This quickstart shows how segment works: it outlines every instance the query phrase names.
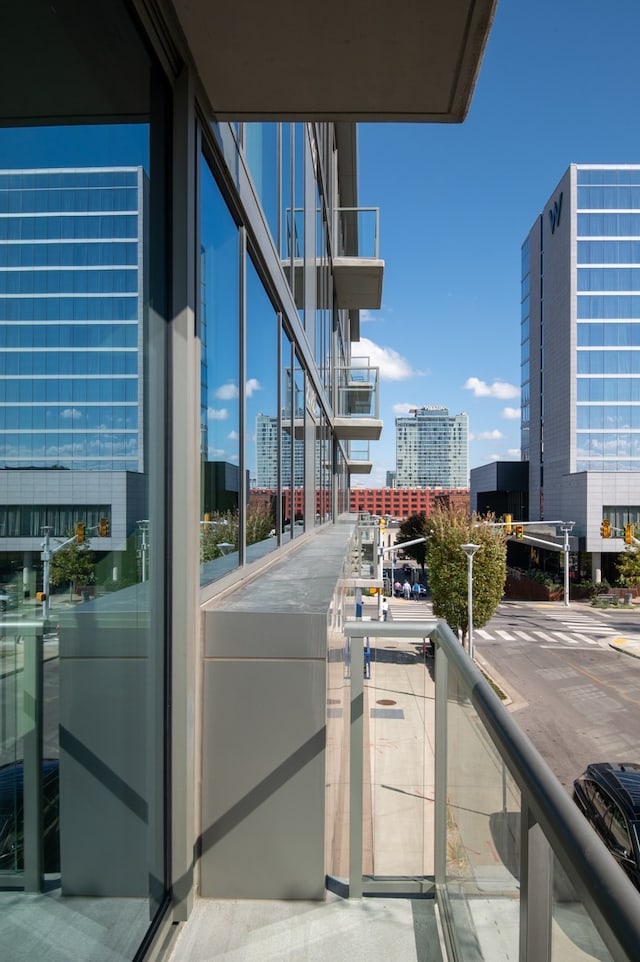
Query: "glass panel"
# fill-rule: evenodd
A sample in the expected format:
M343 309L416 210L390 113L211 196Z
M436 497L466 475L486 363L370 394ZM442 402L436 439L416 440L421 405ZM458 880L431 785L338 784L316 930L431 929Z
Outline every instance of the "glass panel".
M246 525L247 561L256 558L276 547L279 450L278 411L277 315L251 260L247 259L246 298L246 368L245 387L246 409L246 464L250 480L250 491Z
M268 223L273 239L278 242L278 125L274 123L245 123L244 128L244 142L247 161L255 187Z
M613 958L601 938L593 922L576 893L573 886L554 854L553 859L553 885L551 962L565 962L569 959L579 962L591 962L596 959L600 962L610 962Z
M461 683L449 671L449 689L447 713L447 814L446 869L447 886L460 958L466 962L481 960L488 962L518 958L519 934L519 884L520 870L519 849L521 804L519 791L500 757Z
M17 242L8 249L0 301L0 328L20 351L10 352L17 376L0 401L5 417L0 433L0 504L5 523L0 528L0 579L11 610L2 615L0 710L1 785L10 799L8 860L0 865L0 885L26 891L13 896L3 926L3 956L46 959L57 948L70 958L133 959L166 896L165 859L166 604L165 553L166 405L167 237L164 124L168 95L123 3L116 1L93 9L90 23L80 3L38 8L38 29L15 32L22 69L14 77L17 110L23 96L42 127L0 128L0 237ZM35 622L42 641L43 692L28 683L38 646L28 624ZM11 400L22 405L30 427L11 434L12 413L2 406ZM46 881L28 868L29 854L44 844ZM37 757L25 736L26 724L41 725L42 757ZM108 56L95 39L117 33L122 57ZM43 837L38 838L33 808L43 801ZM55 77L54 100L42 77ZM133 418L112 402L133 404ZM101 125L85 122L91 116L104 118ZM152 101L163 120L156 127ZM42 794L31 787L42 777ZM66 114L74 126L59 125Z
M293 348L291 340L283 329L281 337L281 437L280 441L281 459L281 537L283 541L289 541L292 535L293 481L293 455L294 451L293 432L293 387L294 383L293 360Z
M365 845L363 872L367 892L367 878L401 880L405 892L419 892L429 887L435 871L433 862L434 808L434 758L433 745L435 692L430 648L415 640L377 638L365 643L364 820L364 838L372 840L370 846ZM374 619L378 617L378 599L375 595L363 598L366 615Z
M200 306L201 370L200 374L201 420L201 584L209 583L239 564L239 534L240 474L239 455L240 435L239 392L240 271L239 231L228 209L206 160L201 159L200 260Z
M294 389L294 514L294 537L296 531L303 532L305 528L305 513L304 504L305 482L305 436L306 414L306 377L303 365L297 354L295 354Z

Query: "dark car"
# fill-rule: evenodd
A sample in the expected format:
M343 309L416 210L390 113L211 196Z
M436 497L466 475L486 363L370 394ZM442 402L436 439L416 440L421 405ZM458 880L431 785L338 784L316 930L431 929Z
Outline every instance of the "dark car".
M640 890L640 763L594 763L589 765L583 774L574 781L574 799L582 811L636 887Z
M23 808L24 770L22 761L18 761L0 767L0 871L22 871L24 867L24 813ZM58 873L60 864L59 845L59 764L57 759L44 759L43 763L42 782L43 814L43 844L44 872L49 873Z

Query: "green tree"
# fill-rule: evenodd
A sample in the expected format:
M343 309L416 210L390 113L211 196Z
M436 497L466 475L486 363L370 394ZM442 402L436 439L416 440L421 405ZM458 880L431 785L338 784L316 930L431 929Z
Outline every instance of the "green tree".
M640 552L637 545L634 544L619 555L617 566L616 565L621 580L624 585L630 587L634 586L640 582ZM633 534L637 539L638 535L635 525L633 528Z
M463 645L467 643L468 621L468 558L460 546L468 542L481 545L473 559L473 622L475 627L482 627L494 614L503 595L506 578L506 537L502 528L492 526L495 515L467 515L465 511L441 509L435 511L428 521L430 531L426 551L434 614L448 623L452 630L460 632Z
M401 523L396 540L397 545L420 538L426 538L430 531L430 526L425 512L420 512L411 515ZM424 574L426 555L426 543L423 542L418 544L409 546L403 549L404 553L415 560L421 567Z
M52 586L57 587L68 583L70 588L70 600L80 587L95 584L95 555L88 545L72 542L59 549L53 556L50 563L49 581Z

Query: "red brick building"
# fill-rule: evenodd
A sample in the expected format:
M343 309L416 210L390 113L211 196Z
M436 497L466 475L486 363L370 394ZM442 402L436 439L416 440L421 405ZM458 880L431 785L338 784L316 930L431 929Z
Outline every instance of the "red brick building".
M366 511L379 516L388 515L395 518L405 518L412 514L423 512L428 516L433 513L434 509L438 504L470 511L470 496L469 489L420 488L356 488L351 490L350 499L350 512Z

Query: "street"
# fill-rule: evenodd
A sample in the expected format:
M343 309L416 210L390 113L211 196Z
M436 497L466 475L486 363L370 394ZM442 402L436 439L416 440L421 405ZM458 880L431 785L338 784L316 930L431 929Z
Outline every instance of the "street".
M571 793L573 780L591 761L638 760L640 756L640 660L611 649L606 639L630 631L640 631L640 612L596 609L587 604L575 603L568 608L534 603L504 602L488 625L474 633L477 660L502 680L512 701L509 709L566 789Z

